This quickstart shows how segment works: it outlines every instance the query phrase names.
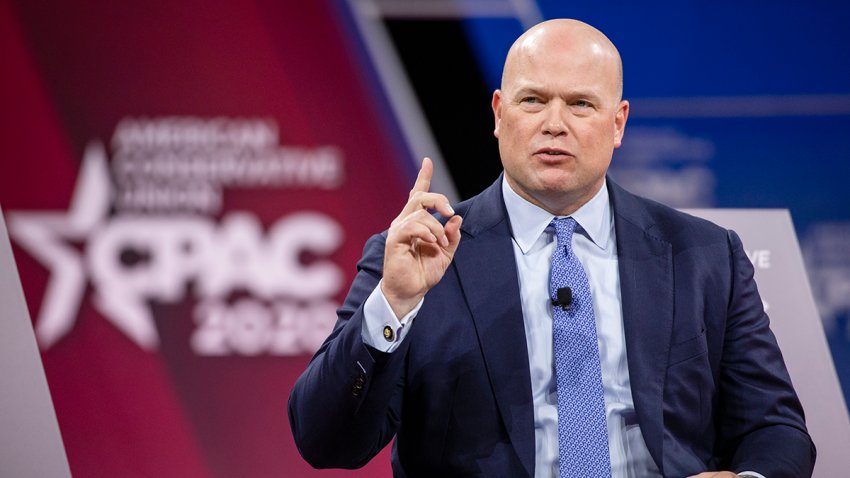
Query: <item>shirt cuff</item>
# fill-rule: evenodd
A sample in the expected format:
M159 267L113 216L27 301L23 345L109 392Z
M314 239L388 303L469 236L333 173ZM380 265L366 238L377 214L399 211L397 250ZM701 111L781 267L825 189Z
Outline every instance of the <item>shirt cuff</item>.
M382 279L364 303L364 317L362 323L361 336L364 343L382 352L389 353L397 349L409 329L410 325L423 304L424 299L420 299L413 310L399 320L396 316L381 290Z
M736 472L740 477L755 478L765 478L762 474L752 471L744 471L740 472Z

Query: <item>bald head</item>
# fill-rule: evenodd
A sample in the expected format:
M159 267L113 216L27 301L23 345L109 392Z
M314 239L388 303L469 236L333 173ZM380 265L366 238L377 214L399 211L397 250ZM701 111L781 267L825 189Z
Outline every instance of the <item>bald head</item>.
M612 42L601 32L590 25L580 21L571 19L554 19L539 23L525 32L513 43L506 57L501 83L501 89L505 90L514 76L515 70L522 67L530 59L544 55L569 55L580 51L593 61L608 63L612 69L613 80L618 101L622 98L623 86L623 69L620 54Z
M497 138L506 181L512 190L528 201L555 215L569 215L591 199L601 189L615 148L620 147L628 117L629 103L622 99L622 69L619 53L607 37L593 27L579 21L562 19L543 22L528 30L513 44L506 58L501 88L493 92L494 134Z

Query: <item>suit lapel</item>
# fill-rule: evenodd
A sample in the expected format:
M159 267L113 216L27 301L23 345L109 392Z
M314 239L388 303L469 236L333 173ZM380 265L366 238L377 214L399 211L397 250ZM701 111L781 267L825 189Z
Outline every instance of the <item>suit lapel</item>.
M533 418L533 410L527 349L516 266L511 238L510 228L501 194L501 182L497 181L472 203L464 218L463 231L466 235L454 258L454 266L471 313L492 389L503 421L512 443L529 476L533 476L535 445Z
M663 432L663 389L673 321L674 297L671 244L655 235L654 224L644 207L634 196L620 188L609 179L608 183L615 216L615 228L618 252L621 295L628 364L633 399L640 427L648 449L659 468L663 465L662 454Z

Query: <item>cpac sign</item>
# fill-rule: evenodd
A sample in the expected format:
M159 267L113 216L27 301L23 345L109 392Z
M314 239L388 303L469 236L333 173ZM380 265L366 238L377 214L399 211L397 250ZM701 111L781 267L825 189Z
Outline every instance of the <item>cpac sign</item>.
M36 326L36 335L42 348L48 348L72 329L88 282L93 285L92 301L102 315L143 349L155 350L159 340L149 302L172 303L184 300L191 290L197 300L192 318L198 324L191 338L191 348L199 355L254 354L295 355L313 352L333 327L337 305L333 298L343 288L345 278L339 266L326 258L343 244L344 231L334 219L317 211L297 211L282 217L265 230L251 211L229 212L216 222L210 215L219 211L221 190L228 185L272 187L313 187L330 189L342 183L342 160L335 148L300 149L278 147L275 125L267 121L183 118L126 120L120 124L113 139L113 172L119 184L112 184L104 146L93 141L85 152L75 194L68 212L11 212L9 220L10 232L17 242L52 272ZM197 167L199 157L234 158L222 151L236 154L246 165L218 169ZM203 191L208 201L189 200L178 191ZM258 162L279 175L254 174ZM115 200L119 198L157 197L155 202ZM161 180L163 166L171 168L170 183ZM152 195L138 195L137 191L159 191ZM313 260L302 260L307 253Z

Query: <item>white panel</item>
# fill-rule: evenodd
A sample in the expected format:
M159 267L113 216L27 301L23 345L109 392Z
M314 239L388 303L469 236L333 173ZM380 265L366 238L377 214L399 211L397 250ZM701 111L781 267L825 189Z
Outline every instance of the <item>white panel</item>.
M11 249L3 216L0 210L0 477L71 477L61 437L20 282Z

